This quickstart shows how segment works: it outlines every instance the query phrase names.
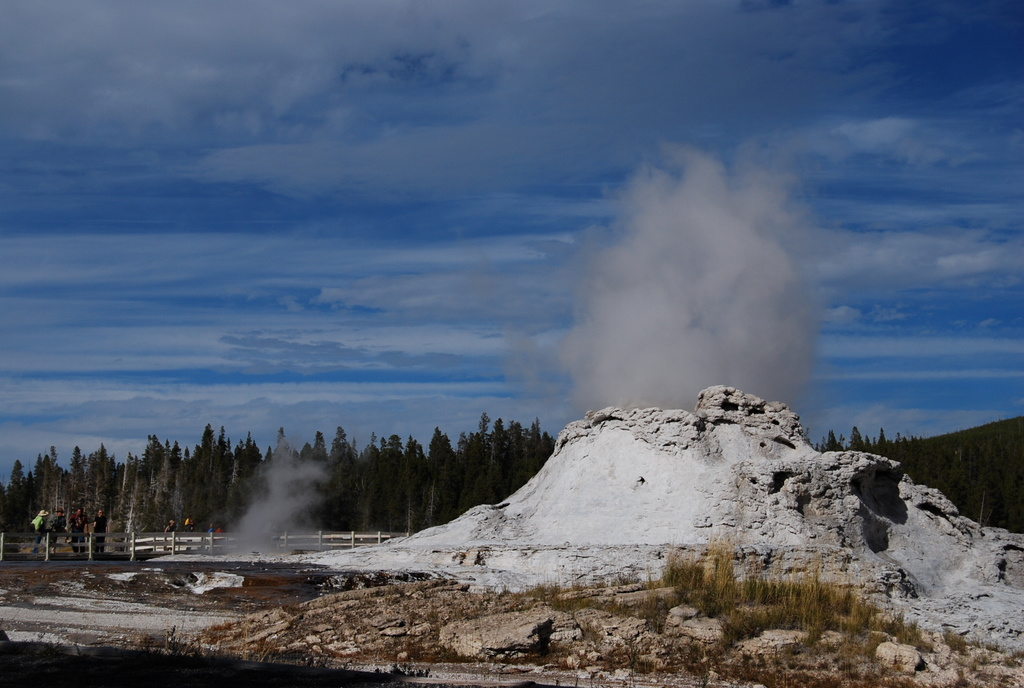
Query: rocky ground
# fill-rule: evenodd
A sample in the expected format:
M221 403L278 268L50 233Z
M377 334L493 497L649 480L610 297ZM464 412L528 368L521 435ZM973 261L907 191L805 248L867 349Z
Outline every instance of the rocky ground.
M370 660L390 661L413 672L469 659L492 674L558 683L653 685L803 686L1024 685L1024 663L1021 658L968 645L948 636L916 632L913 645L896 636L872 632L853 637L829 631L812 643L799 631L772 629L737 643L724 642L722 620L701 616L695 609L669 605L675 591L640 583L599 588L562 591L543 589L521 593L481 593L453 580L429 580L338 592L291 607L261 611L235 623L212 628L201 635L201 643L249 657L311 658L327 666L354 665Z
M260 685L354 685L387 680L452 685L504 684L674 686L917 686L1024 686L1022 658L968 645L938 634L922 634L913 648L898 637L875 634L851 639L829 633L809 644L800 633L776 628L748 641L723 645L720 621L671 604L671 591L641 584L561 591L549 588L518 593L480 592L463 583L424 576L342 573L297 565L151 562L143 565L71 564L0 566L0 626L14 643L0 643L0 686L31 675L35 685L104 685L112 666L153 674L148 685L237 685L261 666ZM114 658L68 649L98 647L143 650Z
M797 416L784 405L718 385L702 392L695 411L607 408L569 425L559 436L555 453L533 479L501 504L476 506L455 520L385 546L231 562L182 557L112 568L97 564L0 565L0 626L15 641L138 648L190 662L220 658L364 671L369 676L472 684L530 682L566 685L805 687L1024 686L1024 536L982 526L962 516L941 493L908 480L895 461L861 452L818 452L808 443ZM649 583L673 572L690 572L671 588ZM741 594L743 589L772 587L774 598ZM844 602L866 596L883 610ZM827 624L806 619L842 609ZM18 673L10 664L0 680Z

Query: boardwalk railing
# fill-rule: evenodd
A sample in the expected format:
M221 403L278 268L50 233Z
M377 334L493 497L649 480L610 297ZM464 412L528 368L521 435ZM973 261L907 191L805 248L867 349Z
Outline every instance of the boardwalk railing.
M343 532L318 531L311 533L269 533L251 537L243 537L233 533L158 532L81 534L63 533L48 533L40 537L33 533L0 533L0 561L49 560L106 560L121 559L136 560L176 554L226 554L246 551L272 552L319 551L345 549L380 544L409 533L347 531Z

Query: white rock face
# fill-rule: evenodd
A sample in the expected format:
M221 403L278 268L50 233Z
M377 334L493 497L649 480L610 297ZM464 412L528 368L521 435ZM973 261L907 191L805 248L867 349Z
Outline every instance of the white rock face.
M863 452L818 452L808 443L797 415L779 402L768 402L730 387L715 386L700 394L695 411L605 408L567 426L558 437L554 455L531 481L502 504L476 507L454 521L375 550L319 556L320 562L347 567L434 569L484 585L515 588L540 583L569 583L628 575L658 576L672 547L695 548L720 540L735 545L744 557L784 573L822 564L831 573L863 584L904 608L904 613L927 626L950 628L1024 650L1024 536L982 527L963 517L940 492L911 482L895 461Z
M659 545L677 543L707 543L716 526L735 527L739 505L736 501L732 473L739 463L753 456L777 460L786 455L817 456L804 438L798 417L781 404L772 404L722 386L703 392L696 412L606 408L568 426L559 434L554 455L536 477L501 505L479 506L452 523L417 534L418 542L445 545L516 543L539 545Z

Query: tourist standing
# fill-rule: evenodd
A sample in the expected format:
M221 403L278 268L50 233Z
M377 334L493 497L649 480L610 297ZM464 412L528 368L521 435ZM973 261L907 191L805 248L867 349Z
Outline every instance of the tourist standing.
M65 533L67 528L67 523L63 508L58 507L51 518L48 526L48 530L53 533ZM55 551L56 547L56 537L51 538L51 544Z
M72 546L73 553L81 553L85 551L84 540L84 533L86 533L88 528L88 521L83 509L79 507L70 518L69 522L70 530L72 534L71 540Z
M38 546L45 537L47 532L49 532L48 521L49 512L42 509L32 521L33 529L36 535L35 540L35 545L32 551L33 554L38 553Z
M94 520L92 524L92 533L97 534L106 533L108 525L107 522L107 518L103 509L98 509ZM105 536L101 535L97 535L95 539L95 544L98 552L102 552L104 548Z

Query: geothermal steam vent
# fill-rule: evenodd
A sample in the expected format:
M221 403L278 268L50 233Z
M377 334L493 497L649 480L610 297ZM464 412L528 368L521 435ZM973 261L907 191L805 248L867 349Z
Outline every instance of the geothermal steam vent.
M566 583L625 575L658 575L670 548L700 546L717 539L733 543L746 555L787 569L813 559L908 607L906 613L928 625L946 625L1024 646L1024 536L981 526L959 515L955 506L936 490L917 485L903 475L898 462L863 452L816 452L807 441L798 417L783 404L763 400L730 387L716 386L701 392L695 411L606 408L568 425L559 435L554 455L531 481L502 504L476 507L449 524L430 529L374 553L329 554L332 564L348 566L427 568L487 585L517 587L544 582Z

